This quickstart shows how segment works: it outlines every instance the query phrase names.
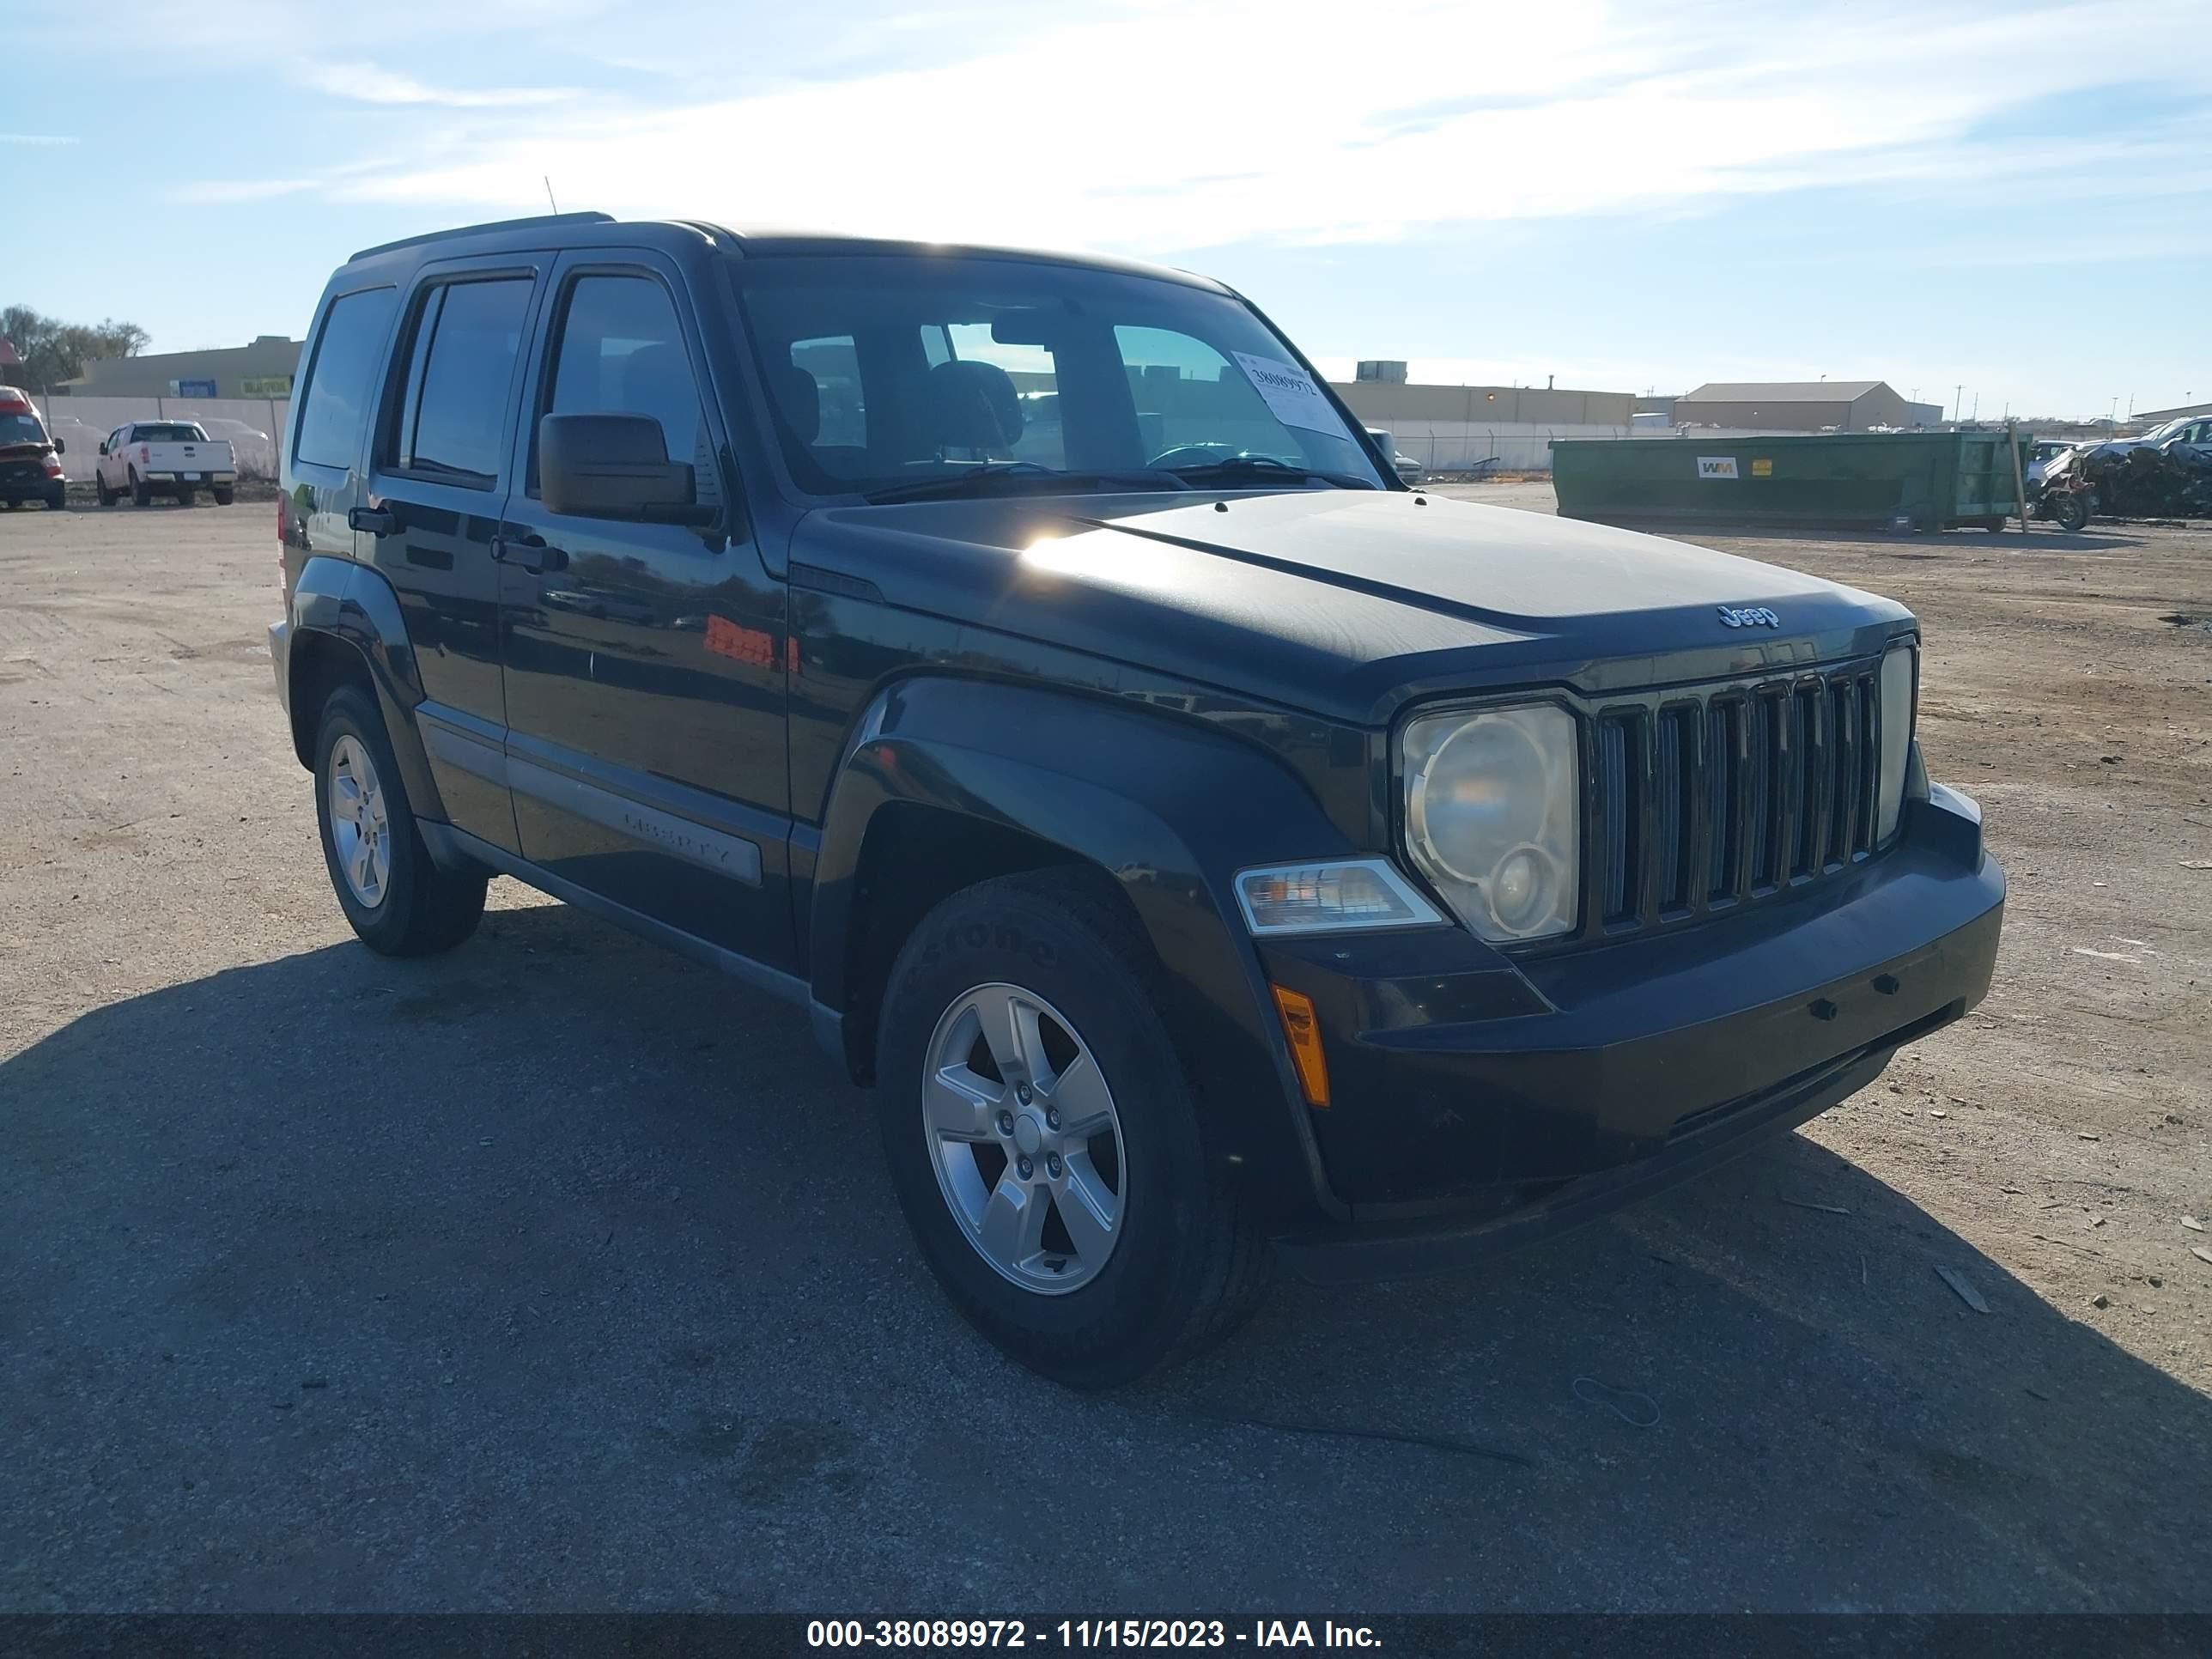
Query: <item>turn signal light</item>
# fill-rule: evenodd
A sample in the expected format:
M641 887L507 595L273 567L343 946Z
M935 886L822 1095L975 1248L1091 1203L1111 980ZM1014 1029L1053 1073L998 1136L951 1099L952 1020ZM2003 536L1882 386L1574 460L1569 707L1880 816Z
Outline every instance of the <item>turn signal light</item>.
M1271 988L1305 1102L1310 1108L1325 1109L1330 1105L1329 1083L1318 1024L1311 1000L1304 994L1276 985Z

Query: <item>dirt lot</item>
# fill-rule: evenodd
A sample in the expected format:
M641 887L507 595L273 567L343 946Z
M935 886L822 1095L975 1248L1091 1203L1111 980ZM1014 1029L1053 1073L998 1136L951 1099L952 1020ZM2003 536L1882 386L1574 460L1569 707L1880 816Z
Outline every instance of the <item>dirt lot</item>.
M268 508L0 514L0 1610L799 1607L831 1613L1370 1612L1461 1608L2212 1609L2212 1268L2179 1218L2212 1219L2212 632L2165 619L2212 617L2212 534L2168 530L1864 541L1700 538L1893 594L1918 611L1928 634L1923 736L1936 775L1979 796L2013 883L2002 963L1990 1001L1808 1129L1691 1188L1469 1275L1347 1293L1284 1285L1241 1340L1172 1376L1107 1401L1070 1397L1005 1364L951 1316L908 1252L862 1110L788 1012L503 882L480 939L441 962L392 963L354 944L325 884L308 786L282 736L262 635L276 599ZM1638 1427L1583 1378L1649 1396L1657 1421ZM1543 485L1465 493L1548 511ZM1961 1272L1991 1309L1972 1311L1936 1268Z

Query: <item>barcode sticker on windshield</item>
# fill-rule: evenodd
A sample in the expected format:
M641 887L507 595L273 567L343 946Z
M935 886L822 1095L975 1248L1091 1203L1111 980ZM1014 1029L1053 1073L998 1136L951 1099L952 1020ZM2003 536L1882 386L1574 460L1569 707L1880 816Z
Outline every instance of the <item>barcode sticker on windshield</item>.
M1343 424L1315 381L1304 370L1287 363L1237 351L1233 356L1276 418L1285 425L1341 435Z

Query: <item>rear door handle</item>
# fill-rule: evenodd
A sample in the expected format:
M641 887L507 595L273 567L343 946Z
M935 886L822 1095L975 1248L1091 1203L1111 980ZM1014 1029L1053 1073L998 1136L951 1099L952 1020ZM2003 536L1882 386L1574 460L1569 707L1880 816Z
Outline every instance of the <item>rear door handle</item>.
M564 568L568 562L565 550L552 545L536 532L520 531L512 526L503 526L490 543L491 557L496 562L509 563L532 574Z
M347 520L349 529L381 537L395 534L398 529L398 521L396 514L388 509L356 506L349 510Z

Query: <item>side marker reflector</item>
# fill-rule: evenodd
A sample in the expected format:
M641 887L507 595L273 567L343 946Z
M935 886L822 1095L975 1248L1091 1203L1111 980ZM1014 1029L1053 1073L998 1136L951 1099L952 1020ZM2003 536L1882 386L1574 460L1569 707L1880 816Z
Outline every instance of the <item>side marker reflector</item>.
M1311 1000L1304 994L1276 985L1271 989L1307 1105L1323 1109L1330 1105L1329 1083L1319 1029Z

